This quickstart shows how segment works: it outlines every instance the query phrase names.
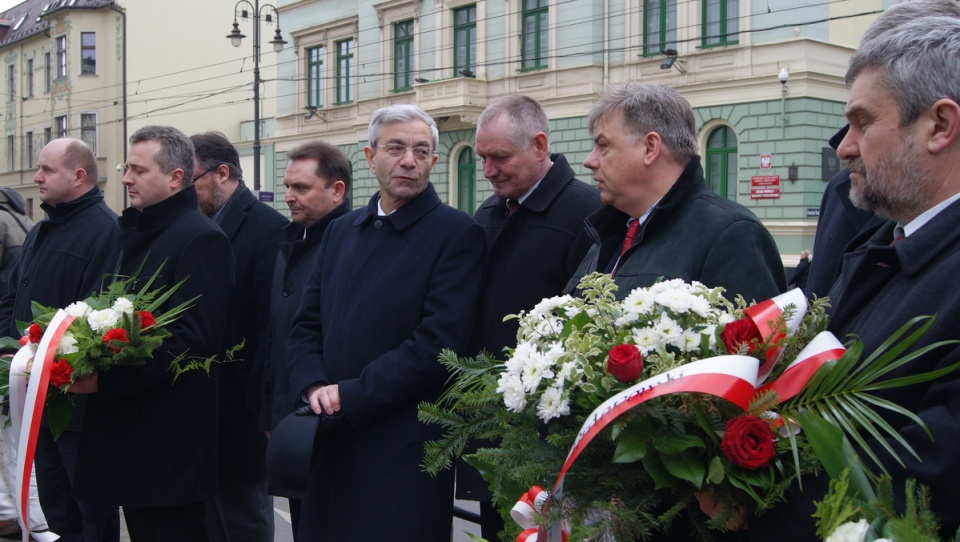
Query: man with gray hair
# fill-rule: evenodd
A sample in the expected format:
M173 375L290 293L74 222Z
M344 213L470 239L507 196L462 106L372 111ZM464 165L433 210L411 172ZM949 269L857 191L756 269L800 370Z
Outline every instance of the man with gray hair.
M869 355L912 317L937 315L930 328L904 355L941 341L958 339L957 324L960 319L960 294L950 288L960 267L960 146L960 19L945 17L919 17L890 29L883 37L863 44L852 58L845 78L851 89L845 112L850 128L838 147L838 156L848 162L851 180L850 199L856 206L887 218L865 243L843 256L839 277L830 292L831 304L829 330L842 339L856 335L864 344L864 352ZM960 527L960 471L956 461L960 448L960 372L954 371L932 382L874 392L876 396L916 414L923 425L900 415L883 416L917 453L918 458L893 445L899 456L894 457L875 442L873 448L893 478L894 498L899 513L903 513L905 479L912 478L931 489L932 509L941 522L940 536L950 540ZM778 540L809 540L813 538L812 502L821 497L826 482L820 477L803 482L803 490L786 494L787 503L772 515L750 523L751 540L768 540L775 532ZM947 367L960 360L960 346L953 344L927 352L887 375L892 380ZM782 521L790 517L791 529L782 529Z
M134 288L142 288L147 279L156 274L152 287L166 290L183 281L175 293L160 306L160 313L192 300L192 306L166 328L172 334L144 365L115 367L77 380L69 387L69 392L89 394L87 414L81 433L75 488L77 497L105 504L122 505L131 541L205 541L204 500L211 494L216 476L217 395L216 390L217 366L209 376L203 371L188 371L174 381L169 365L180 354L202 359L218 354L235 273L231 245L219 227L200 212L195 190L191 185L195 150L184 133L167 126L146 126L132 134L123 179L132 205L120 216L122 252L115 273L126 277L140 271Z
M725 287L725 296L732 299L739 294L748 300L764 300L785 290L785 275L774 240L759 220L743 206L710 192L705 183L697 149L695 120L690 105L677 91L662 85L630 82L606 92L591 110L588 125L595 145L583 165L593 171L604 207L586 219L586 228L593 245L567 286L567 291L573 291L582 277L594 271L612 273L619 288L616 296L623 298L636 288L649 286L662 279L679 279L701 282L711 287Z
M403 542L449 542L452 528L453 476L448 471L435 478L421 470L424 442L439 437L440 427L423 425L417 418L418 403L437 400L449 376L437 358L443 348L466 353L473 325L484 255L483 229L469 216L442 203L429 180L439 140L435 121L417 107L401 104L377 109L372 115L364 154L380 188L367 205L331 222L327 227L289 335L287 355L292 400L308 402L314 413L328 417L303 494L299 540L387 540Z

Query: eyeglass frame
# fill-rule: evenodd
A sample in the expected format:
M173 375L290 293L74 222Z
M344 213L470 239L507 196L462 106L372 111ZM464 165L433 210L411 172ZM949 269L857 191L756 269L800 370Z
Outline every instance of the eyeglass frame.
M433 149L426 146L419 146L410 147L397 143L388 143L386 144L378 144L373 147L382 149L389 155L396 158L400 158L406 155L409 150L415 159L424 161L429 159L434 153ZM418 149L426 151L423 156L418 156ZM390 150L391 148L398 152L402 147L403 151L399 154L395 154Z
M192 177L192 181L190 182L196 182L196 181L212 171L219 169L219 167L224 164L219 164L215 166L210 168L209 168L202 173L194 177Z

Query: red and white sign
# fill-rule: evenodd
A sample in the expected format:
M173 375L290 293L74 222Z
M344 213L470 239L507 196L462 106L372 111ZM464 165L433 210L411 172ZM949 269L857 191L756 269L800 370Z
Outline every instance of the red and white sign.
M751 199L780 199L780 175L768 175L766 176L752 176L751 180L750 195Z

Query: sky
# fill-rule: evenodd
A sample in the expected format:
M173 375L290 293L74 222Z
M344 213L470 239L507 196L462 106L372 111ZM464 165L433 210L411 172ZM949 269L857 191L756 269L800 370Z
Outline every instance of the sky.
M6 11L8 9L23 2L25 0L0 0L0 12Z

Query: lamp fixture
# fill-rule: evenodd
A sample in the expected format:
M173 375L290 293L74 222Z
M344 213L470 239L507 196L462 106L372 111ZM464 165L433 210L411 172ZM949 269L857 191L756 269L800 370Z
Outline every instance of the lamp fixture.
M421 84L429 82L431 80L424 78L415 78L414 81Z
M317 108L314 106L308 106L304 108L308 111L304 117L304 120L308 120L315 116L317 112Z
M675 66L682 75L686 73L684 61L678 58L678 51L675 49L664 49L662 52L665 57L660 64L660 70L668 70Z
M459 72L462 76L470 78L474 78L475 77L475 73L473 71L468 68L463 68L465 69L460 69Z

